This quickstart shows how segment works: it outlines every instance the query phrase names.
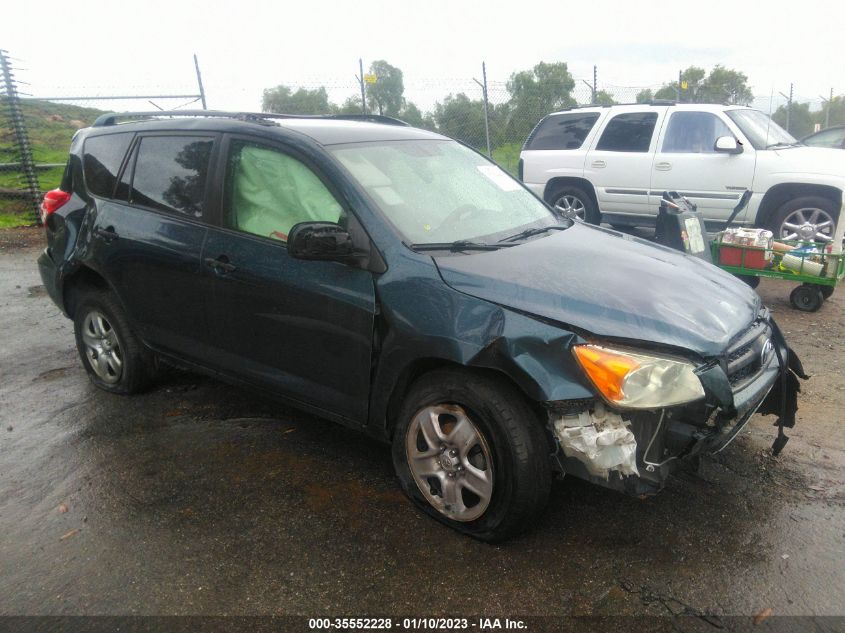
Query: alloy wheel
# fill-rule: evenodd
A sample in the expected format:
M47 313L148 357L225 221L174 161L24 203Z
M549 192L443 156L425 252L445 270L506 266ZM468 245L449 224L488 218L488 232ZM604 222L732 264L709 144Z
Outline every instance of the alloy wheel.
M100 311L93 310L85 316L83 321L82 336L86 357L92 369L100 379L109 384L117 383L121 378L123 370L123 357L118 338L112 326L106 317Z
M565 217L571 218L576 217L582 220L586 220L586 209L584 203L577 197L570 194L566 194L557 199L554 205L554 208Z
M823 209L815 207L798 208L788 214L781 225L779 238L787 240L825 242L833 240L833 232L835 223L831 215Z

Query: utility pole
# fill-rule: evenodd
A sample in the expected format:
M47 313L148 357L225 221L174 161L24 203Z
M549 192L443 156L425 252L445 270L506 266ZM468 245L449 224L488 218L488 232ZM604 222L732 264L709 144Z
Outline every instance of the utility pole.
M482 71L483 83L474 78L473 79L482 89L484 109L485 132L487 152L488 155L491 159L492 157L489 128L489 108L487 82L486 69L486 64L483 60L482 65Z
M827 105L825 117L825 129L829 128L830 122L830 111L832 106L833 96L833 86L830 89L829 99L827 101Z
M356 75L356 79L358 80L360 86L362 103L362 114L367 115L365 96L365 88L362 58L359 58L359 75Z
M39 183L35 170L35 166L23 116L20 106L20 100L17 90L13 72L7 58L7 51L0 49L0 72L5 90L5 94L0 96L6 107L15 136L19 156L20 170L24 177L26 192L29 196L33 215L37 223L41 223L39 214L41 198Z
M682 100L681 96L682 74L682 70L679 70L677 86L676 92L677 94L677 101L679 104Z
M595 64L593 67L593 72L592 95L592 104L595 105L597 101L597 67Z
M194 61L197 79L199 92L203 110L207 110L206 98L197 56L195 53L193 56Z

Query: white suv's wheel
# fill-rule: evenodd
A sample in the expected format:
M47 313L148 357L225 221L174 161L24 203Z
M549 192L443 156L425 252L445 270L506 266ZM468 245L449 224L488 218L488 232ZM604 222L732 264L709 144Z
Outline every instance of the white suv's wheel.
M832 240L838 215L838 208L828 199L816 196L805 196L790 200L780 207L773 218L771 227L776 239L800 241L828 242Z
M568 186L563 186L550 191L547 195L547 201L557 212L566 217L577 217L582 220L589 223L596 224L600 223L601 216L595 204L590 196L584 191L576 187Z

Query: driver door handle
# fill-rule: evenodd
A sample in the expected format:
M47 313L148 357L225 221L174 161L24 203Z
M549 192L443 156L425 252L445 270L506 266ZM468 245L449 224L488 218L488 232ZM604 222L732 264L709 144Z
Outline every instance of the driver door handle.
M591 168L601 169L606 167L606 162L603 160L593 160L591 164Z
M103 239L107 243L112 241L118 238L118 234L111 225L105 228L97 227L94 231L95 235Z
M673 168L672 167L671 163L667 162L660 162L655 164L655 169L661 171L669 171Z
M228 273L237 270L237 266L230 263L227 256L221 255L217 258L205 258L204 263L215 272L219 274Z

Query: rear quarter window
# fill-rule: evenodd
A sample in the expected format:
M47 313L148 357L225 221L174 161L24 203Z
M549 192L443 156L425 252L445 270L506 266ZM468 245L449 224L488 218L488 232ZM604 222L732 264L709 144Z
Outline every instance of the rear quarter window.
M119 133L91 137L86 139L83 146L83 171L85 184L89 193L101 197L112 198L119 170L133 137L133 133Z
M526 142L525 150L572 150L580 148L599 117L599 113L573 113L549 116L539 123Z
M597 145L595 150L626 152L648 152L657 119L657 112L620 113L609 121Z

